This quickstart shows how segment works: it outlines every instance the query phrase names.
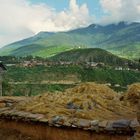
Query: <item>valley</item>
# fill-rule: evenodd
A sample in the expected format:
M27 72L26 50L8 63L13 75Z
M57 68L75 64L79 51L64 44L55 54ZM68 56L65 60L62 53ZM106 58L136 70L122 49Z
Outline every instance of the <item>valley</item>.
M68 88L73 87L80 83L89 82L95 82L103 84L106 84L115 90L121 92L126 90L128 85L136 82L140 82L140 66L139 62L121 58L101 49L90 49L79 49L75 50L67 51L46 59L44 58L28 56L29 57L14 57L10 56L0 57L0 60L4 62L6 66L7 70L4 75L3 80L3 95L11 96L32 96L44 93L47 91L55 92L53 91L63 91Z

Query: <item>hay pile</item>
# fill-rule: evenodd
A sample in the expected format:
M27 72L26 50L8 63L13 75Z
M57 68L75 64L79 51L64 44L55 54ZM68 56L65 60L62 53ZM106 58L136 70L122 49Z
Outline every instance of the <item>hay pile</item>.
M135 116L135 110L127 103L118 99L120 99L120 95L108 87L107 86L93 83L85 83L77 86L73 88L69 89L64 92L48 93L34 97L17 105L15 109L27 111L34 113L40 113L45 114L46 118L50 118L54 116L65 116L71 118L76 118L104 120L105 119L110 120L126 118L134 118Z
M136 83L134 84L133 84L129 86L127 91L125 95L125 99L129 101L131 103L133 104L131 105L137 105L140 100L140 83Z

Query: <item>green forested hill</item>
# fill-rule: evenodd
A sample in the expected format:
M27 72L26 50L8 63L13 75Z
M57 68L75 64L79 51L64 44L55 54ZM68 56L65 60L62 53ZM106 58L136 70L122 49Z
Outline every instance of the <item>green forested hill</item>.
M64 61L81 62L100 62L104 63L108 65L125 65L125 63L129 62L129 60L120 58L118 56L114 55L109 52L102 49L96 48L88 48L84 49L77 49L64 52L61 53L50 58L50 59L58 61Z

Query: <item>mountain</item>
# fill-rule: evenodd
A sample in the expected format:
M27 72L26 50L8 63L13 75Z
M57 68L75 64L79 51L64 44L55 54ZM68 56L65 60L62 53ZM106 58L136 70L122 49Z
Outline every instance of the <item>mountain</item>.
M139 58L140 54L140 23L132 22L134 23L121 22L117 24L111 24L104 26L93 24L87 27L73 30L65 32L41 32L34 36L14 43L7 45L0 49L0 55L9 55L22 56L31 55L35 56L48 57L53 56L64 51L71 50L77 48L101 48L109 51L120 56L133 59L134 58Z
M111 53L105 50L98 48L88 48L84 49L77 49L64 52L61 53L54 56L49 59L57 61L62 61L79 62L101 62L107 65L124 65L129 62L129 60L122 58L117 57L119 56L114 55Z

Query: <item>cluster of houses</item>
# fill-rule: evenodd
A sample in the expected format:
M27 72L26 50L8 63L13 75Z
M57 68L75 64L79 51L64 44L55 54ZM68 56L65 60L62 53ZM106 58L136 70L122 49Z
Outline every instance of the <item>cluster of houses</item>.
M81 66L90 67L94 67L92 68L100 67L104 67L105 65L104 63L98 62L99 63L95 62L87 62L89 61L85 62L87 61L83 62L79 62L75 61L77 62L69 61L43 61L35 60L31 60L29 61L24 61L20 63L14 64L6 64L6 66L11 67L9 66L14 66L27 67L42 66L74 66L72 65L76 66L83 65Z
M86 68L102 68L107 67L107 65L101 62L90 62L92 61L88 62L90 61L81 62L75 61L76 62L72 61L54 61L48 60L42 61L44 60L38 60L32 59L30 60L25 60L19 63L13 64L6 64L6 66L12 66L27 67L42 66L50 67L51 66L67 66L65 67L70 66L82 66ZM130 68L127 62L126 64L123 65L125 66L120 66L110 67L113 68L117 71L121 71L125 70L129 71L130 70L139 71L140 69L131 67Z
M9 66L14 66L27 67L42 66L49 66L47 67L52 66L77 66L81 65L87 67L87 68L91 67L93 68L100 67L104 67L105 65L104 63L98 62L100 63L94 62L79 62L65 61L42 61L32 60L30 61L24 61L18 64L6 64L6 66L11 67Z
M53 66L62 65L66 66L71 65L77 65L77 63L68 62L62 61L44 61L46 62L42 61L23 61L23 62L19 64L19 66L24 67L28 67L41 66Z
M103 68L107 66L103 63L101 62L91 62L87 61L83 62L79 62L75 61L77 62L69 61L42 61L32 60L30 61L23 61L22 63L18 64L17 65L21 67L27 67L42 66L49 66L47 67L54 66L67 66L65 67L70 66L82 66L86 68ZM128 71L133 69L129 68L126 64L123 68L123 66L117 66L113 68L118 71L126 70ZM139 71L138 69L134 69L132 70ZM11 65L12 67L12 64Z
M119 71L126 70L128 71L133 69L130 68L128 67L123 67L119 66L114 68L116 69L115 70ZM138 69L134 69L132 70L138 71L140 70Z

